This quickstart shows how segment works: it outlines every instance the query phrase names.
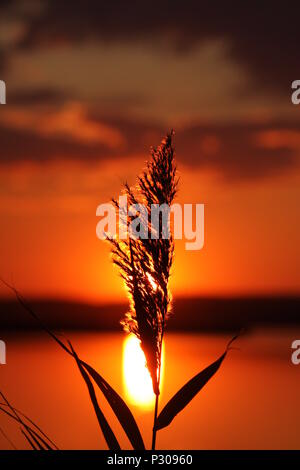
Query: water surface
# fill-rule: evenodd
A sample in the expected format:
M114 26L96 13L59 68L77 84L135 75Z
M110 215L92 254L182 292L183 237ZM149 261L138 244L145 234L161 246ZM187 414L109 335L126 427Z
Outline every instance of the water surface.
M177 416L171 425L158 433L157 448L183 449L300 449L299 425L300 421L300 367L291 364L291 342L300 336L298 328L285 330L259 330L238 340L236 346L240 349L231 351L217 374L181 414ZM90 403L86 388L73 361L47 335L29 333L17 335L1 334L7 345L7 364L0 367L0 387L15 406L27 414L39 424L62 449L100 449L106 448ZM125 337L123 333L79 333L70 332L66 335L71 339L79 355L93 365L128 402L141 428L148 447L151 439L152 409L134 402L124 382L123 358ZM223 352L230 335L196 334L171 334L166 334L164 379L161 400L161 406L190 378L212 362ZM0 415L0 425L19 448L27 448L16 426L11 424L6 418ZM99 394L100 404L118 436L123 447L130 448L129 442ZM8 444L0 434L0 449L10 448Z

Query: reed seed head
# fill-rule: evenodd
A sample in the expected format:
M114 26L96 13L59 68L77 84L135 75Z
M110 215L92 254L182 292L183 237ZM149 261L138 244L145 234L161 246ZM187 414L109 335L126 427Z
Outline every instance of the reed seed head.
M151 206L165 204L170 207L175 197L177 189L176 167L174 160L174 149L172 145L173 131L165 137L159 147L151 149L151 158L142 174L138 179L136 186L132 188L125 184L124 191L127 197L128 207L134 204L143 204L147 209L147 216L139 214L141 224L148 234L148 238L131 238L127 240L111 239L113 261L119 268L128 290L130 301L130 309L121 323L125 330L135 335L140 341L141 347L144 352L148 369L152 379L154 394L159 395L159 374L161 363L162 341L165 327L171 308L171 297L168 285L174 250L174 241L169 229L169 238L162 238L163 232L167 228L159 224L159 234L151 221ZM129 215L126 222L128 230L134 217ZM121 209L117 201L113 200L119 212L119 217Z

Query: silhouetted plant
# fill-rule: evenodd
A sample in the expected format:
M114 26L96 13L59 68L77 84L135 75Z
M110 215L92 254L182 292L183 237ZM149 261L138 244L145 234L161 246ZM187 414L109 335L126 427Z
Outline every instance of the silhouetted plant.
M152 450L156 449L156 432L171 424L176 415L183 410L219 369L235 337L229 343L225 351L217 360L191 379L172 397L158 415L162 346L166 323L171 309L171 298L168 285L174 250L174 243L169 224L166 228L161 223L158 230L152 223L150 213L152 205L166 205L170 208L177 191L177 181L172 142L173 132L162 141L158 148L152 150L151 159L142 175L138 179L137 185L133 188L125 184L125 192L129 206L142 203L147 209L147 214L140 218L142 229L148 230L148 238L131 238L124 240L111 238L113 261L118 267L128 289L130 302L130 309L122 323L126 331L133 333L139 340L152 381L154 394L156 395L152 441ZM71 343L63 341L44 324L26 301L16 289L3 281L6 286L13 290L19 302L25 309L56 342L75 362L86 385L102 433L110 450L120 450L120 445L100 406L96 395L95 386L101 391L120 423L134 450L143 450L145 447L141 433L132 413L122 398L94 368L79 358ZM5 403L0 406L0 410L21 424L21 431L33 449L57 449L53 442L31 421L32 427L20 415L4 398ZM130 232L130 223L136 215L130 213L124 222ZM117 201L113 200L120 213L121 209Z
M126 212L130 215L126 218L127 231L130 235L130 224L136 214L130 214L130 207L134 205L138 208L141 204L146 208L147 214L139 212L140 232L147 236L136 238L131 237L127 240L111 239L113 258L114 263L119 267L128 289L130 300L130 309L122 323L126 331L132 333L139 339L141 347L145 355L147 366L152 379L153 389L156 396L154 419L156 423L158 404L158 399L160 392L160 384L162 349L162 343L167 319L170 312L171 298L168 287L168 283L173 259L174 243L170 228L165 226L162 222L157 225L153 223L151 215L153 207L170 207L176 194L177 187L176 168L174 160L174 150L172 146L172 134L169 134L157 149L152 149L152 159L147 164L146 169L139 178L135 189L125 185L125 193L127 197L128 207ZM124 210L117 201L113 200L119 212L119 221L122 216L120 212ZM152 448L155 447L156 429L154 425Z

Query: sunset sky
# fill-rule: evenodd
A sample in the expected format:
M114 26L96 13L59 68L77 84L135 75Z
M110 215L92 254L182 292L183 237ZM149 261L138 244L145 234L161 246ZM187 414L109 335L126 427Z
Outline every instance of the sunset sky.
M178 203L205 203L205 245L202 251L185 251L183 242L176 242L176 252L171 285L174 296L292 294L300 294L299 204L300 196L300 107L291 103L291 82L300 78L299 45L300 38L299 13L293 8L280 9L274 2L220 3L217 8L210 3L167 1L154 2L95 1L61 2L57 0L2 1L0 5L0 79L5 80L7 88L7 104L0 107L0 276L17 287L25 296L84 300L90 302L125 300L125 291L109 256L109 246L96 238L96 206L119 196L122 183L134 184L136 175L143 169L151 145L156 146L170 129L175 129L175 145L180 179ZM7 297L8 290L0 285L0 296Z

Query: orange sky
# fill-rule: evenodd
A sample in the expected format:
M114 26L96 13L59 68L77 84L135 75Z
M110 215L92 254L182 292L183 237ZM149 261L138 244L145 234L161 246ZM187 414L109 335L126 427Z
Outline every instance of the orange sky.
M174 295L217 295L299 293L300 281L299 268L300 254L297 244L299 230L298 203L300 194L299 175L282 176L254 183L230 185L226 182L216 182L216 177L207 172L182 169L178 202L205 202L205 244L201 251L185 251L183 240L176 242L175 262L171 284ZM68 165L65 176L61 176L64 189L61 194L47 194L49 189L39 189L39 198L34 193L24 198L17 196L3 199L1 205L2 228L0 235L0 244L2 248L0 268L1 275L20 289L25 295L83 299L87 301L125 300L125 293L116 269L111 263L108 244L96 238L96 208L99 203L108 201L110 193L118 195L120 179L124 177L124 161L114 173L109 163L102 173L101 166L95 175L81 173L81 169ZM58 168L48 168L49 174L43 169L23 169L20 175L24 185L23 192L34 181L44 180L46 173L50 187L51 173L55 175ZM84 180L84 187L94 176L96 188L99 180L99 193L94 187L94 194L65 194L67 181ZM134 172L143 159L128 160L127 171L130 182L134 182ZM1 295L7 295L7 290L1 287ZM19 192L21 181L16 177Z
M126 298L119 277L109 258L109 246L96 238L96 207L118 195L125 180L134 185L136 175L142 170L151 145L158 145L165 132L175 127L175 143L181 180L178 202L205 203L205 246L200 252L184 250L183 242L177 242L174 268L171 282L174 295L300 294L299 210L300 192L300 142L299 107L291 105L289 77L296 80L299 65L291 47L297 43L288 36L293 32L293 15L286 24L275 10L271 24L265 17L262 31L257 23L255 39L247 35L251 12L246 15L237 8L227 15L232 19L229 30L225 24L217 24L209 6L181 11L174 6L170 14L167 2L162 2L154 17L150 11L145 17L142 3L133 16L141 19L133 24L131 10L116 9L129 20L118 24L116 14L111 17L109 8L81 9L81 1L70 10L60 2L43 0L40 5L1 6L0 26L3 49L0 55L0 78L5 79L7 87L7 104L0 107L0 276L14 284L25 296L82 299L90 302L120 300ZM0 285L0 296L8 296L7 290ZM68 23L63 23L64 13L68 14ZM283 27L278 30L277 19Z

